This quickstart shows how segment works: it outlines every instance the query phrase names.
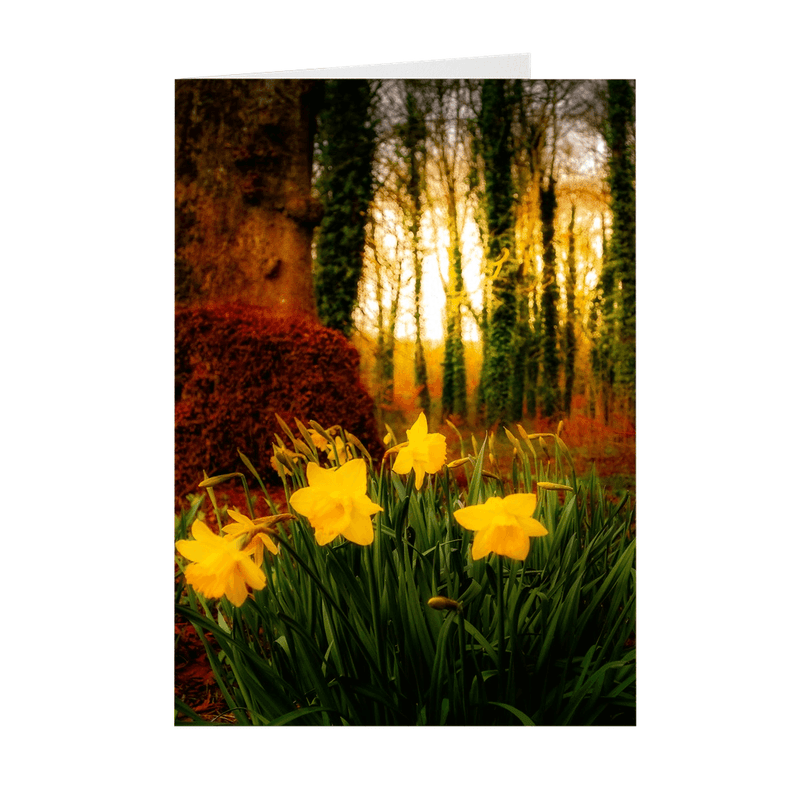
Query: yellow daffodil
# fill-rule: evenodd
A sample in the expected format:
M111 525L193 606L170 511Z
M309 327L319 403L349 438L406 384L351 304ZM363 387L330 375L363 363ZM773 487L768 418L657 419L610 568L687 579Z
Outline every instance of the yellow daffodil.
M468 507L454 511L455 520L463 527L476 532L472 549L472 558L476 560L482 558L491 552L523 561L527 556L530 548L530 537L545 536L549 531L539 522L531 518L536 506L537 499L535 494L515 494L503 498L491 497L483 504Z
M226 534L225 538L229 540L244 536L248 537L249 543L244 546L242 550L245 554L253 554L256 567L262 566L264 546L274 555L278 555L279 547L268 534L258 531L256 522L236 511L228 509L228 515L236 521L221 528Z
M438 472L444 465L446 458L446 438L441 434L429 434L426 416L421 412L416 421L407 432L408 438L408 445L399 451L392 469L399 474L408 474L413 467L415 474L415 485L417 490L421 489L425 474L432 474Z
M317 449L318 450L325 450L328 448L329 444L328 440L321 434L315 430L311 430L310 435L312 442Z
M226 538L230 538L242 535L247 535L251 536L255 531L255 524L251 519L240 513L231 509L227 509L228 516L235 521L223 527L222 530L227 534Z
M247 543L247 536L243 535L229 538L216 535L201 520L196 520L193 524L191 533L194 539L176 541L176 548L184 557L193 562L185 571L185 578L191 586L208 598L219 598L224 595L237 607L242 605L247 597L248 585L255 590L263 589L266 583L266 577L241 547Z
M334 463L337 458L341 465L348 460L348 450L346 445L341 436L336 436L333 443L328 445L327 450L327 456L330 461Z
M357 544L368 545L374 540L374 531L371 516L383 509L366 496L367 484L366 462L362 459L354 459L337 468L325 469L312 462L308 464L307 471L308 487L301 488L291 496L290 503L294 509L307 518L314 529L316 542L320 545L325 545L340 535Z

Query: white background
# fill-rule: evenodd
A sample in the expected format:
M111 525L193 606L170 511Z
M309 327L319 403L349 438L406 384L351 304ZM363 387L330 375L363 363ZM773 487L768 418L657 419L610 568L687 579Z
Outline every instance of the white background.
M797 393L793 365L797 358L797 162L794 152L796 63L785 5L768 1L751 8L680 2L656 9L633 3L510 4L467 5L414 0L404 3L180 3L17 5L4 13L3 76L3 464L5 567L4 717L12 736L4 780L14 797L47 797L75 791L87 798L202 795L382 796L659 797L787 797L796 781L797 655ZM480 729L347 731L179 729L172 728L172 476L173 98L174 78L530 52L533 77L637 78L638 342L639 717L636 729Z

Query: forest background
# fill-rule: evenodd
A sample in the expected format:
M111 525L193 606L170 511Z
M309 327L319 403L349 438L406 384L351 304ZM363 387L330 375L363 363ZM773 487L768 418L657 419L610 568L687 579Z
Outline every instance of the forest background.
M257 298L267 284L257 273L281 271L291 285L290 305L349 337L361 354L362 377L374 396L378 424L405 425L421 410L440 424L473 428L532 420L539 429L573 417L569 436L589 460L611 459L610 471L633 473L635 406L635 86L629 80L336 80L307 82L263 81L186 81L177 83L176 299L182 304L212 298ZM251 258L265 247L248 213L270 205L315 231L311 244L313 259ZM302 138L313 140L312 197L275 202L277 177L275 149L303 149ZM264 126L263 107L283 105L294 91L309 124ZM237 191L249 209L232 222L218 210L238 203ZM218 123L217 140L196 132ZM313 272L313 299L310 295L305 272ZM215 162L204 161L200 151L214 153ZM252 130L268 132L256 142ZM283 167L288 182L299 179Z

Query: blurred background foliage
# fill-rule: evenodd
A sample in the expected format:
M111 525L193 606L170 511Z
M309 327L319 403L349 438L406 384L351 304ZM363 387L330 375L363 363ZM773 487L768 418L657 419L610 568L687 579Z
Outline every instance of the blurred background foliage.
M537 429L565 419L565 436L581 458L611 460L610 473L633 472L635 416L635 86L630 80L189 80L176 82L176 304L180 308L228 303L270 317L296 318L341 333L361 355L357 366L333 353L306 358L310 370L340 375L371 398L378 436L386 424L409 423L421 409L442 429L446 420L480 430L524 420L538 421ZM193 337L179 337L178 359L208 372L209 361L191 350L202 338L217 342L217 362L224 363L225 330L216 331L213 313ZM290 342L272 340L262 325L262 336L250 337L254 364L263 356L280 372ZM247 406L236 426L274 410L292 420L299 408L284 391L282 402L256 408L252 392L238 399ZM205 449L214 470L235 451L233 431L225 452ZM302 384L302 375L286 374L275 385ZM318 405L301 410L321 418L324 392ZM363 430L361 422L343 418L343 426ZM311 334L297 339L297 347L316 338Z

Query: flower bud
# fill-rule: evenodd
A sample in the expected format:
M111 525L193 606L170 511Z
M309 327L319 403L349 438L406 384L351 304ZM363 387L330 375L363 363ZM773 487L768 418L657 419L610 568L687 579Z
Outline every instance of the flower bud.
M256 518L253 521L254 526L261 527L273 527L275 524L295 519L298 519L294 515L286 513L276 515Z
M205 479L197 485L200 488L212 487L222 483L232 478L241 478L242 474L238 472L235 472Z
M453 610L460 611L460 604L456 601L443 596L434 596L427 601L428 606L436 610Z

